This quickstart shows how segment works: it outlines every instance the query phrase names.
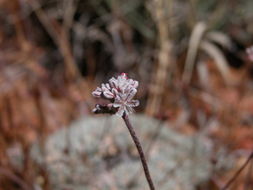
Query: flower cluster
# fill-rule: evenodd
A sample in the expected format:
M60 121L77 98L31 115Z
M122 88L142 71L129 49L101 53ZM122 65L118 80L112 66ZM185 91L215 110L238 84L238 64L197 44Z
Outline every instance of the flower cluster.
M106 107L111 113L114 109L117 116L123 116L123 114L127 114L127 115L133 112L133 107L137 107L139 105L139 101L137 100L133 100L133 98L136 94L137 93L138 81L136 81L132 79L128 79L126 73L123 73L116 78L112 77L109 81L109 83L103 84L102 83L101 87L97 87L95 91L92 92L92 95L97 98L101 98L109 100L112 103L110 103L105 106L100 105L96 105L95 109L92 111L96 113L100 111L100 109L101 109Z

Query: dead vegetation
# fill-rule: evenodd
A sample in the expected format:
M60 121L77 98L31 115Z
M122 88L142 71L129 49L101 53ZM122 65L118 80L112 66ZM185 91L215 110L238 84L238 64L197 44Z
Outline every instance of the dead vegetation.
M89 115L94 101L89 94L97 84L111 76L124 71L141 82L138 96L142 103L138 112L144 112L154 117L168 121L176 131L189 135L204 132L214 143L215 147L225 147L230 154L235 156L237 163L231 171L227 172L214 173L210 180L196 189L214 190L219 189L228 181L249 156L253 146L253 64L244 50L253 43L252 8L253 4L250 0L234 1L228 3L217 1L198 1L150 0L146 1L134 0L125 1L95 0L86 1L70 0L59 1L55 0L11 0L0 0L0 190L24 189L29 190L36 189L33 184L43 184L39 189L51 190L48 181L46 170L36 165L29 157L30 146L37 140L42 144L47 135L67 125L76 118ZM249 164L235 181L231 189L252 189L252 158ZM21 169L11 164L10 156L20 150L25 155Z

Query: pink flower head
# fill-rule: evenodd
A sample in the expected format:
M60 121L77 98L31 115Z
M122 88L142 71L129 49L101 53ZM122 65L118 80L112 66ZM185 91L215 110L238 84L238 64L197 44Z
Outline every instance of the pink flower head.
M109 81L109 83L103 84L102 83L101 87L97 87L95 91L92 92L92 95L97 98L103 98L111 101L107 106L108 109L115 109L115 113L119 116L123 116L123 114L127 114L127 115L133 112L134 111L133 107L137 107L139 105L139 101L137 100L133 100L133 98L136 94L137 93L138 81L133 80L128 78L126 73L123 73L116 78L112 77ZM94 110L95 113L98 110L99 106L95 106L97 107Z

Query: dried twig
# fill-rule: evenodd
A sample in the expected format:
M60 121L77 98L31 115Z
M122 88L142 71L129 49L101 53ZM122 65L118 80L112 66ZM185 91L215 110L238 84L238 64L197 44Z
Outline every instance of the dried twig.
M250 162L253 157L253 151L252 151L248 158L245 162L234 175L225 185L222 189L221 187L221 190L225 190L229 188L229 187L236 179L239 175L246 167Z

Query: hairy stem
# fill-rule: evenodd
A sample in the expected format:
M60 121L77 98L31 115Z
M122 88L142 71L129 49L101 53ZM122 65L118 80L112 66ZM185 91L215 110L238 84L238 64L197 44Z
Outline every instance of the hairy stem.
M127 127L134 142L138 151L142 164L146 178L150 188L150 190L155 190L155 188L151 177L150 174L146 160L139 140L131 124L127 115L125 114L124 113L123 117L122 117Z

